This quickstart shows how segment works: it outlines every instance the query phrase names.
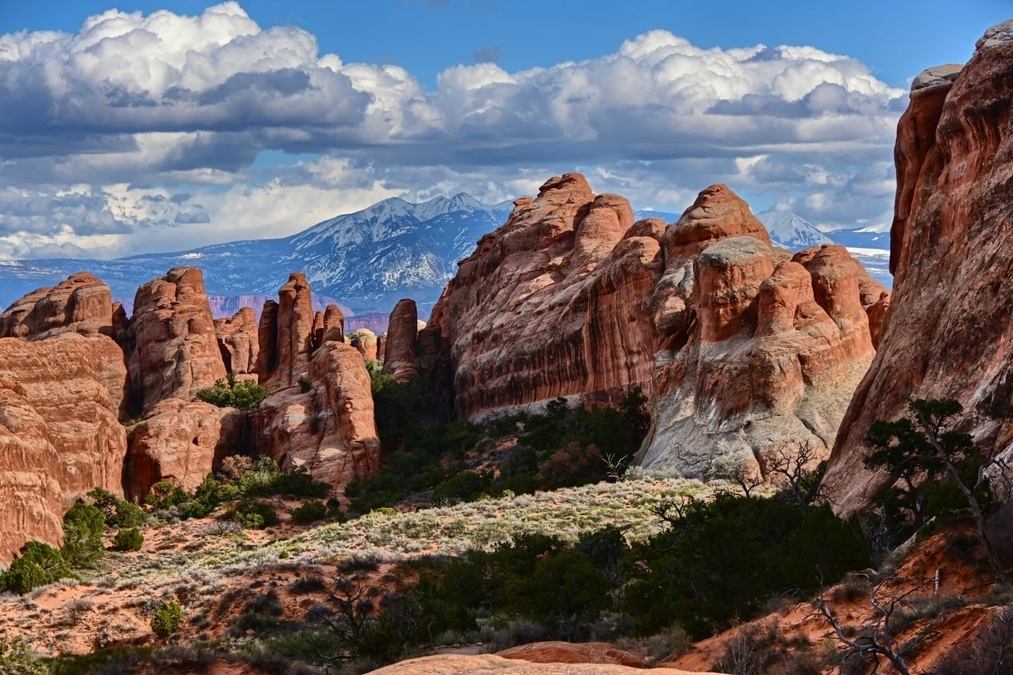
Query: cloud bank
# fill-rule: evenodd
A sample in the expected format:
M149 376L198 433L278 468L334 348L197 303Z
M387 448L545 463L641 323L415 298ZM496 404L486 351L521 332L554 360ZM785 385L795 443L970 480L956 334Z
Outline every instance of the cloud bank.
M0 36L0 185L0 256L115 255L167 247L181 248L234 238L287 235L328 217L392 195L420 198L464 190L490 202L529 193L551 174L576 169L587 172L595 189L622 192L641 206L679 210L709 183L723 181L759 202L791 209L828 229L872 218L886 209L893 190L891 154L897 119L906 104L905 92L877 80L863 63L806 46L701 49L666 31L656 30L626 40L615 52L592 59L509 73L487 57L440 72L435 90L427 90L402 66L346 63L336 54L320 54L314 35L291 25L261 29L236 2L225 2L192 17L161 11L146 15L113 10L88 18L76 33L22 32ZM280 163L257 161L257 157L296 157Z

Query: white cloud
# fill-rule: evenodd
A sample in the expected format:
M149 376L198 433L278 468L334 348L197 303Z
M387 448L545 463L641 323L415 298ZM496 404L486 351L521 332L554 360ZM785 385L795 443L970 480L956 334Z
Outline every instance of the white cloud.
M112 10L88 19L76 33L22 32L0 36L0 99L5 102L0 135L0 232L22 251L66 243L112 255L156 246L293 232L325 218L394 194L418 199L464 189L489 202L533 192L548 175L578 168L596 174L603 187L655 208L681 209L705 185L722 180L828 226L873 218L886 208L893 181L888 164L904 92L877 80L862 62L807 46L700 48L667 31L655 30L633 38L599 58L510 73L492 62L453 66L438 75L436 90L426 91L405 68L343 61L338 54L320 54L314 35L291 25L262 29L233 1L188 17L161 10L149 15ZM250 168L262 149L321 155L313 162L282 170ZM71 237L53 243L37 237Z

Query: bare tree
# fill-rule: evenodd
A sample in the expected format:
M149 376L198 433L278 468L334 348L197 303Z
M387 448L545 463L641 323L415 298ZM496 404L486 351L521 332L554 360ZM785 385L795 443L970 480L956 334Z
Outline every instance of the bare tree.
M820 484L825 468L825 463L820 461L820 450L809 439L797 444L775 446L763 452L760 457L762 469L772 484L780 488L790 501L801 507L806 507L825 499L825 491Z
M910 675L907 659L929 640L937 638L940 634L936 629L945 617L939 617L930 622L906 640L900 640L898 636L897 620L900 610L906 606L906 599L932 580L926 580L908 591L897 595L890 595L884 592L884 581L872 588L869 601L874 610L873 621L857 630L843 626L840 617L835 613L827 600L822 595L811 602L817 613L827 621L838 641L844 645L843 658L857 657L874 663L873 673L877 672L882 656L900 675Z

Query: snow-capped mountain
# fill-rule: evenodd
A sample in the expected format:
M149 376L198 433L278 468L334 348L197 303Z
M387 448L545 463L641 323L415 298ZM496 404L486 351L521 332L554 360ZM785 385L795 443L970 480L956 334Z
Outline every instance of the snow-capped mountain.
M315 293L335 298L358 314L388 311L402 297L413 297L418 303L424 316L457 270L456 262L471 253L478 239L503 223L513 206L508 202L487 206L465 193L414 204L396 198L385 200L363 210L329 219L293 236L281 239L237 241L173 253L148 254L107 261L59 259L4 261L0 264L0 307L5 307L34 288L55 284L75 272L87 269L111 286L114 297L131 301L138 286L176 266L186 265L203 268L208 294L227 296L257 294L274 295L292 271L305 271Z
M786 248L796 251L815 246L836 243L836 242L807 221L796 214L788 211L773 210L758 214L757 218L762 222L768 231L773 242Z

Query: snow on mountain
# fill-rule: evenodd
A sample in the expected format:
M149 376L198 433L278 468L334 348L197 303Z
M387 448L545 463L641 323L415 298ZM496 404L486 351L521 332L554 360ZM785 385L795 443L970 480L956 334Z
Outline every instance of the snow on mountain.
M424 316L456 272L457 262L471 253L478 239L504 222L513 206L509 201L489 206L464 193L415 204L396 198L385 200L358 212L329 219L285 239L236 241L179 252L138 255L111 261L59 259L18 260L0 265L0 307L5 307L34 288L55 284L73 273L87 269L110 285L115 297L131 301L138 286L176 266L201 266L209 294L228 296L257 294L274 295L292 271L305 271L315 293L336 298L357 314L388 311L401 297L414 297Z
M773 210L756 215L768 231L773 242L778 245L796 251L815 246L837 243L807 221L796 214L788 211L778 210Z

